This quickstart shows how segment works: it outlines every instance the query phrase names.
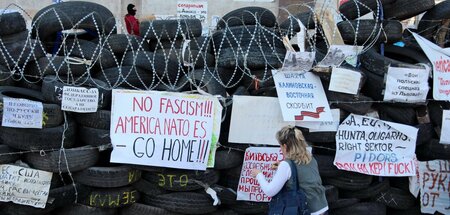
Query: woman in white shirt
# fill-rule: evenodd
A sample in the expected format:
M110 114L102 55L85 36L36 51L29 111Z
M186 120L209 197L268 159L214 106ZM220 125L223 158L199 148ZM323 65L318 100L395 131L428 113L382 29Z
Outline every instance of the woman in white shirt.
M281 148L282 152L286 159L294 161L297 167L298 183L305 193L309 210L312 215L324 215L328 209L328 206L325 195L325 189L322 185L322 182L319 174L317 162L307 150L306 148L307 144L301 131L293 126L286 126L276 133L276 137ZM290 166L286 161L281 161L278 165L278 169L274 175L271 182L267 181L259 169L252 169L252 176L257 178L261 188L265 194L271 197L275 196L285 185L290 178L292 173Z

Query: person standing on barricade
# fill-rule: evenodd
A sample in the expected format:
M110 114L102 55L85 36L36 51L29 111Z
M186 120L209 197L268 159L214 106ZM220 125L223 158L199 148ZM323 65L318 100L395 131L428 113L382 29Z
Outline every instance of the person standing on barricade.
M125 15L125 21L127 30L129 34L140 36L139 27L139 20L135 17L136 13L137 9L136 11L135 5L132 4L128 4L127 8L128 14Z

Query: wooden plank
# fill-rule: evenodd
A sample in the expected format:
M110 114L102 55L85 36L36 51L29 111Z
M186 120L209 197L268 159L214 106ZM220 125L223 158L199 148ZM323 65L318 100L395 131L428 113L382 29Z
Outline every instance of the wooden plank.
M340 33L337 28L337 24L334 18L338 16L337 12L336 12L339 4L339 0L317 0L314 8L317 18L318 16L318 21L322 28L329 44L338 45L344 45L344 42Z

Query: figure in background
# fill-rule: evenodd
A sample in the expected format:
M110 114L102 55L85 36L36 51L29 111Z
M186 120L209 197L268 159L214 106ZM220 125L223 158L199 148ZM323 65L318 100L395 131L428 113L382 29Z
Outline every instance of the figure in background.
M128 14L125 15L125 21L127 30L129 34L140 36L139 27L139 20L135 17L136 13L137 9L136 11L135 5L131 4L130 3L127 7Z

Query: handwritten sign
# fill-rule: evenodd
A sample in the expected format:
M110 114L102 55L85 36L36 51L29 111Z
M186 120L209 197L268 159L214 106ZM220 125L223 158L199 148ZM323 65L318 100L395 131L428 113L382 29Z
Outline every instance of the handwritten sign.
M447 131L450 131L450 110L443 110L442 119L442 126L440 134L440 143L445 144L450 144L450 132Z
M12 98L8 97L3 97L3 109L2 126L6 127L25 128L42 128L43 114L43 106L41 102L33 101L25 99Z
M278 161L284 160L284 157L279 147L276 148L272 147L250 147L246 149L243 165L241 172L237 193L237 200L241 200L259 202L269 202L271 198L265 194L261 189L257 180L251 176L251 169L257 169L261 170L264 175L269 182L271 180L276 170L272 169L272 164Z
M419 162L419 173L420 181L419 179L421 195L420 197L421 203L421 212L424 213L434 214L436 211L445 214L449 214L450 212L450 160L432 160L434 161Z
M415 146L418 129L413 127L395 123L383 121L375 118L351 114L341 123L336 134L336 154L334 164L338 169L379 176L411 176L415 174L415 164L413 161L415 157Z
M280 106L277 98L271 97L240 96L239 96L233 96L233 102L229 136L229 142L238 143L249 143L265 145L279 145L275 137L276 132L286 125L294 125L294 122L284 122L282 116Z
M310 70L311 69L315 59L315 52L303 52L287 51L283 64L283 66L280 71L289 71L306 72Z
M198 170L205 170L210 159L209 155L211 149L215 150L220 131L221 115L222 106L215 97L202 95L152 91L118 90L113 90L113 97L111 113L111 122L110 135L114 149L111 156L111 162L135 164Z
M358 72L347 69L342 68L334 67L332 71L329 87L329 91L332 91L344 93L355 95L359 92L360 84L362 75Z
M61 108L62 110L83 113L89 113L96 112L98 106L99 92L97 88L93 88L89 89L81 87L64 86L63 89Z
M296 121L295 125L299 127L309 128L309 132L333 132L337 131L339 125L340 119L340 109L331 109L333 120L334 121L326 122L312 122Z
M202 22L202 26L203 25L207 23L208 6L207 1L178 1L177 4L177 15L179 18L186 19L198 19Z
M450 101L450 68L449 64L450 60L450 51L442 48L433 43L419 35L415 33L411 32L416 40L423 50L426 55L433 65L433 98L436 100Z
M427 69L399 68L401 67L389 67L386 79L386 86L384 96L384 101L395 101L407 103L425 102L427 94L429 90L428 82L429 72Z
M273 77L275 84L280 105L283 115L283 119L286 121L333 121L328 101L324 92L323 86L319 77L310 72L300 73L293 71L286 71L280 72L276 70L272 70Z
M51 183L52 173L18 166L10 165L0 165L0 201L5 202L11 201L17 204L32 206L38 208L45 208L49 193Z

